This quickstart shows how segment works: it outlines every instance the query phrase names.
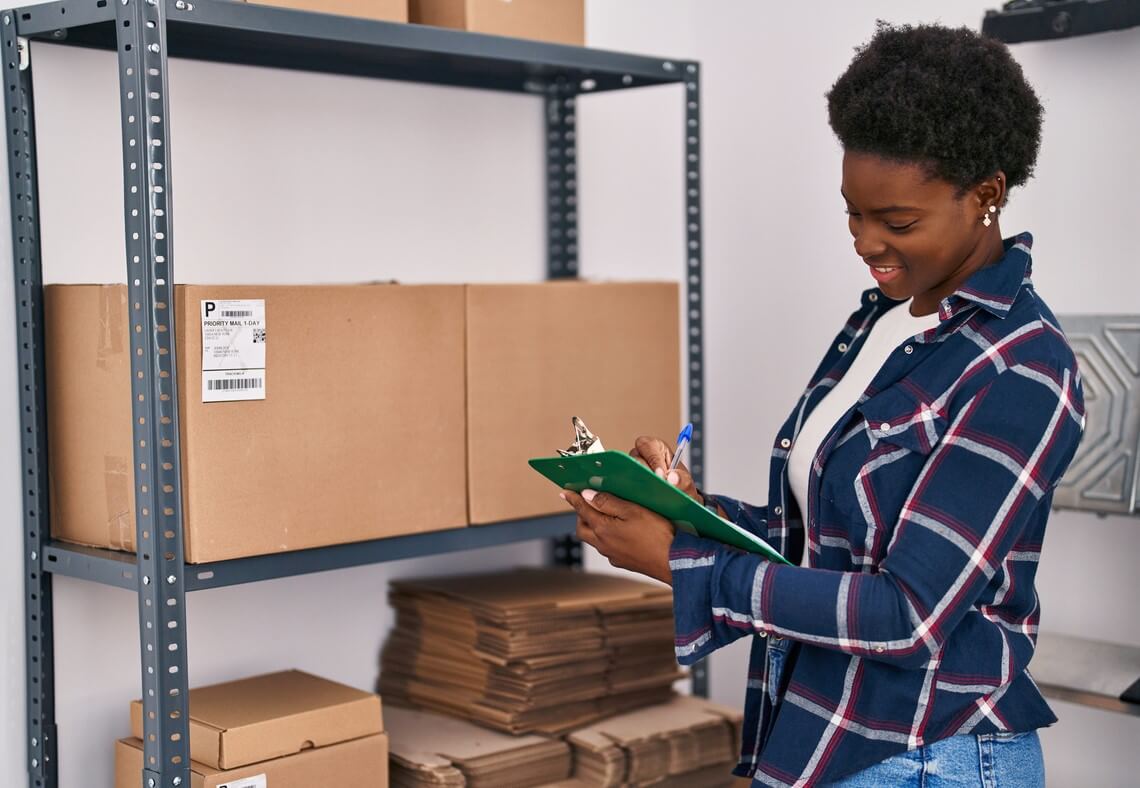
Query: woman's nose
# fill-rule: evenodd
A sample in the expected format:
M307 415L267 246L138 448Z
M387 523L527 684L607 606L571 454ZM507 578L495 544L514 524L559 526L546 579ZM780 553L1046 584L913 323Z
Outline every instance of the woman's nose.
M857 231L853 231L854 247L857 254L865 260L874 258L886 251L886 245L878 234L871 232L865 227L860 227Z

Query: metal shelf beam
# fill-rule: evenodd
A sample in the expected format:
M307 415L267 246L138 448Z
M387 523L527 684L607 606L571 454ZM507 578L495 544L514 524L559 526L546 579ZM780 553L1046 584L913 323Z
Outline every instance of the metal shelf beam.
M545 93L548 84L561 77L584 91L604 91L678 82L683 78L680 63L666 59L422 26L310 13L259 4L218 0L168 2L168 54L173 57L518 92ZM15 9L19 35L35 40L111 50L116 48L115 7L120 0L64 0Z
M276 554L184 566L185 590L191 592L272 579L501 545L537 539L550 539L574 533L575 521L572 513L371 540ZM132 590L137 588L136 558L131 554L53 541L46 548L42 564L44 572L72 577Z

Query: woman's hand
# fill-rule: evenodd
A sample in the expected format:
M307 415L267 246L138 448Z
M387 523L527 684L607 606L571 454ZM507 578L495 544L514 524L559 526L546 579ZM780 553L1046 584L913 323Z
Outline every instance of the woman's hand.
M630 451L630 455L646 464L649 468L703 505L703 498L697 490L689 470L682 462L675 469L669 472L668 467L672 459L673 448L660 439L649 436L642 436L637 438L634 448Z
M674 534L674 527L668 520L645 508L610 494L586 490L579 494L566 490L560 495L578 512L577 537L599 551L613 566L641 573L671 585L671 571L669 567L669 553Z

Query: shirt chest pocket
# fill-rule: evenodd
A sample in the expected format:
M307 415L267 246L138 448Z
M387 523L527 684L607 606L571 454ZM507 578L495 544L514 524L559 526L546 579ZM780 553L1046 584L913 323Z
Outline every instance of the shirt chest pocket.
M881 444L906 449L916 454L928 455L943 437L947 424L945 415L920 396L900 387L892 387L871 397L855 408L865 421L865 427L873 450L879 449Z

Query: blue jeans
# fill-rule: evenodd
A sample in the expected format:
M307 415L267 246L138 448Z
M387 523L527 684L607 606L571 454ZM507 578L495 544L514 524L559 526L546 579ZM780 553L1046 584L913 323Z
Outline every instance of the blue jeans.
M880 788L884 786L935 788L1040 788L1045 785L1044 761L1037 731L1021 733L1006 733L954 736L889 758L875 765L828 785L837 788Z
M889 758L875 765L826 785L837 788L1043 788L1045 781L1043 756L1037 731L1021 733L1007 733L954 736ZM770 636L767 650L769 695L773 702L778 702L784 669L792 641Z

